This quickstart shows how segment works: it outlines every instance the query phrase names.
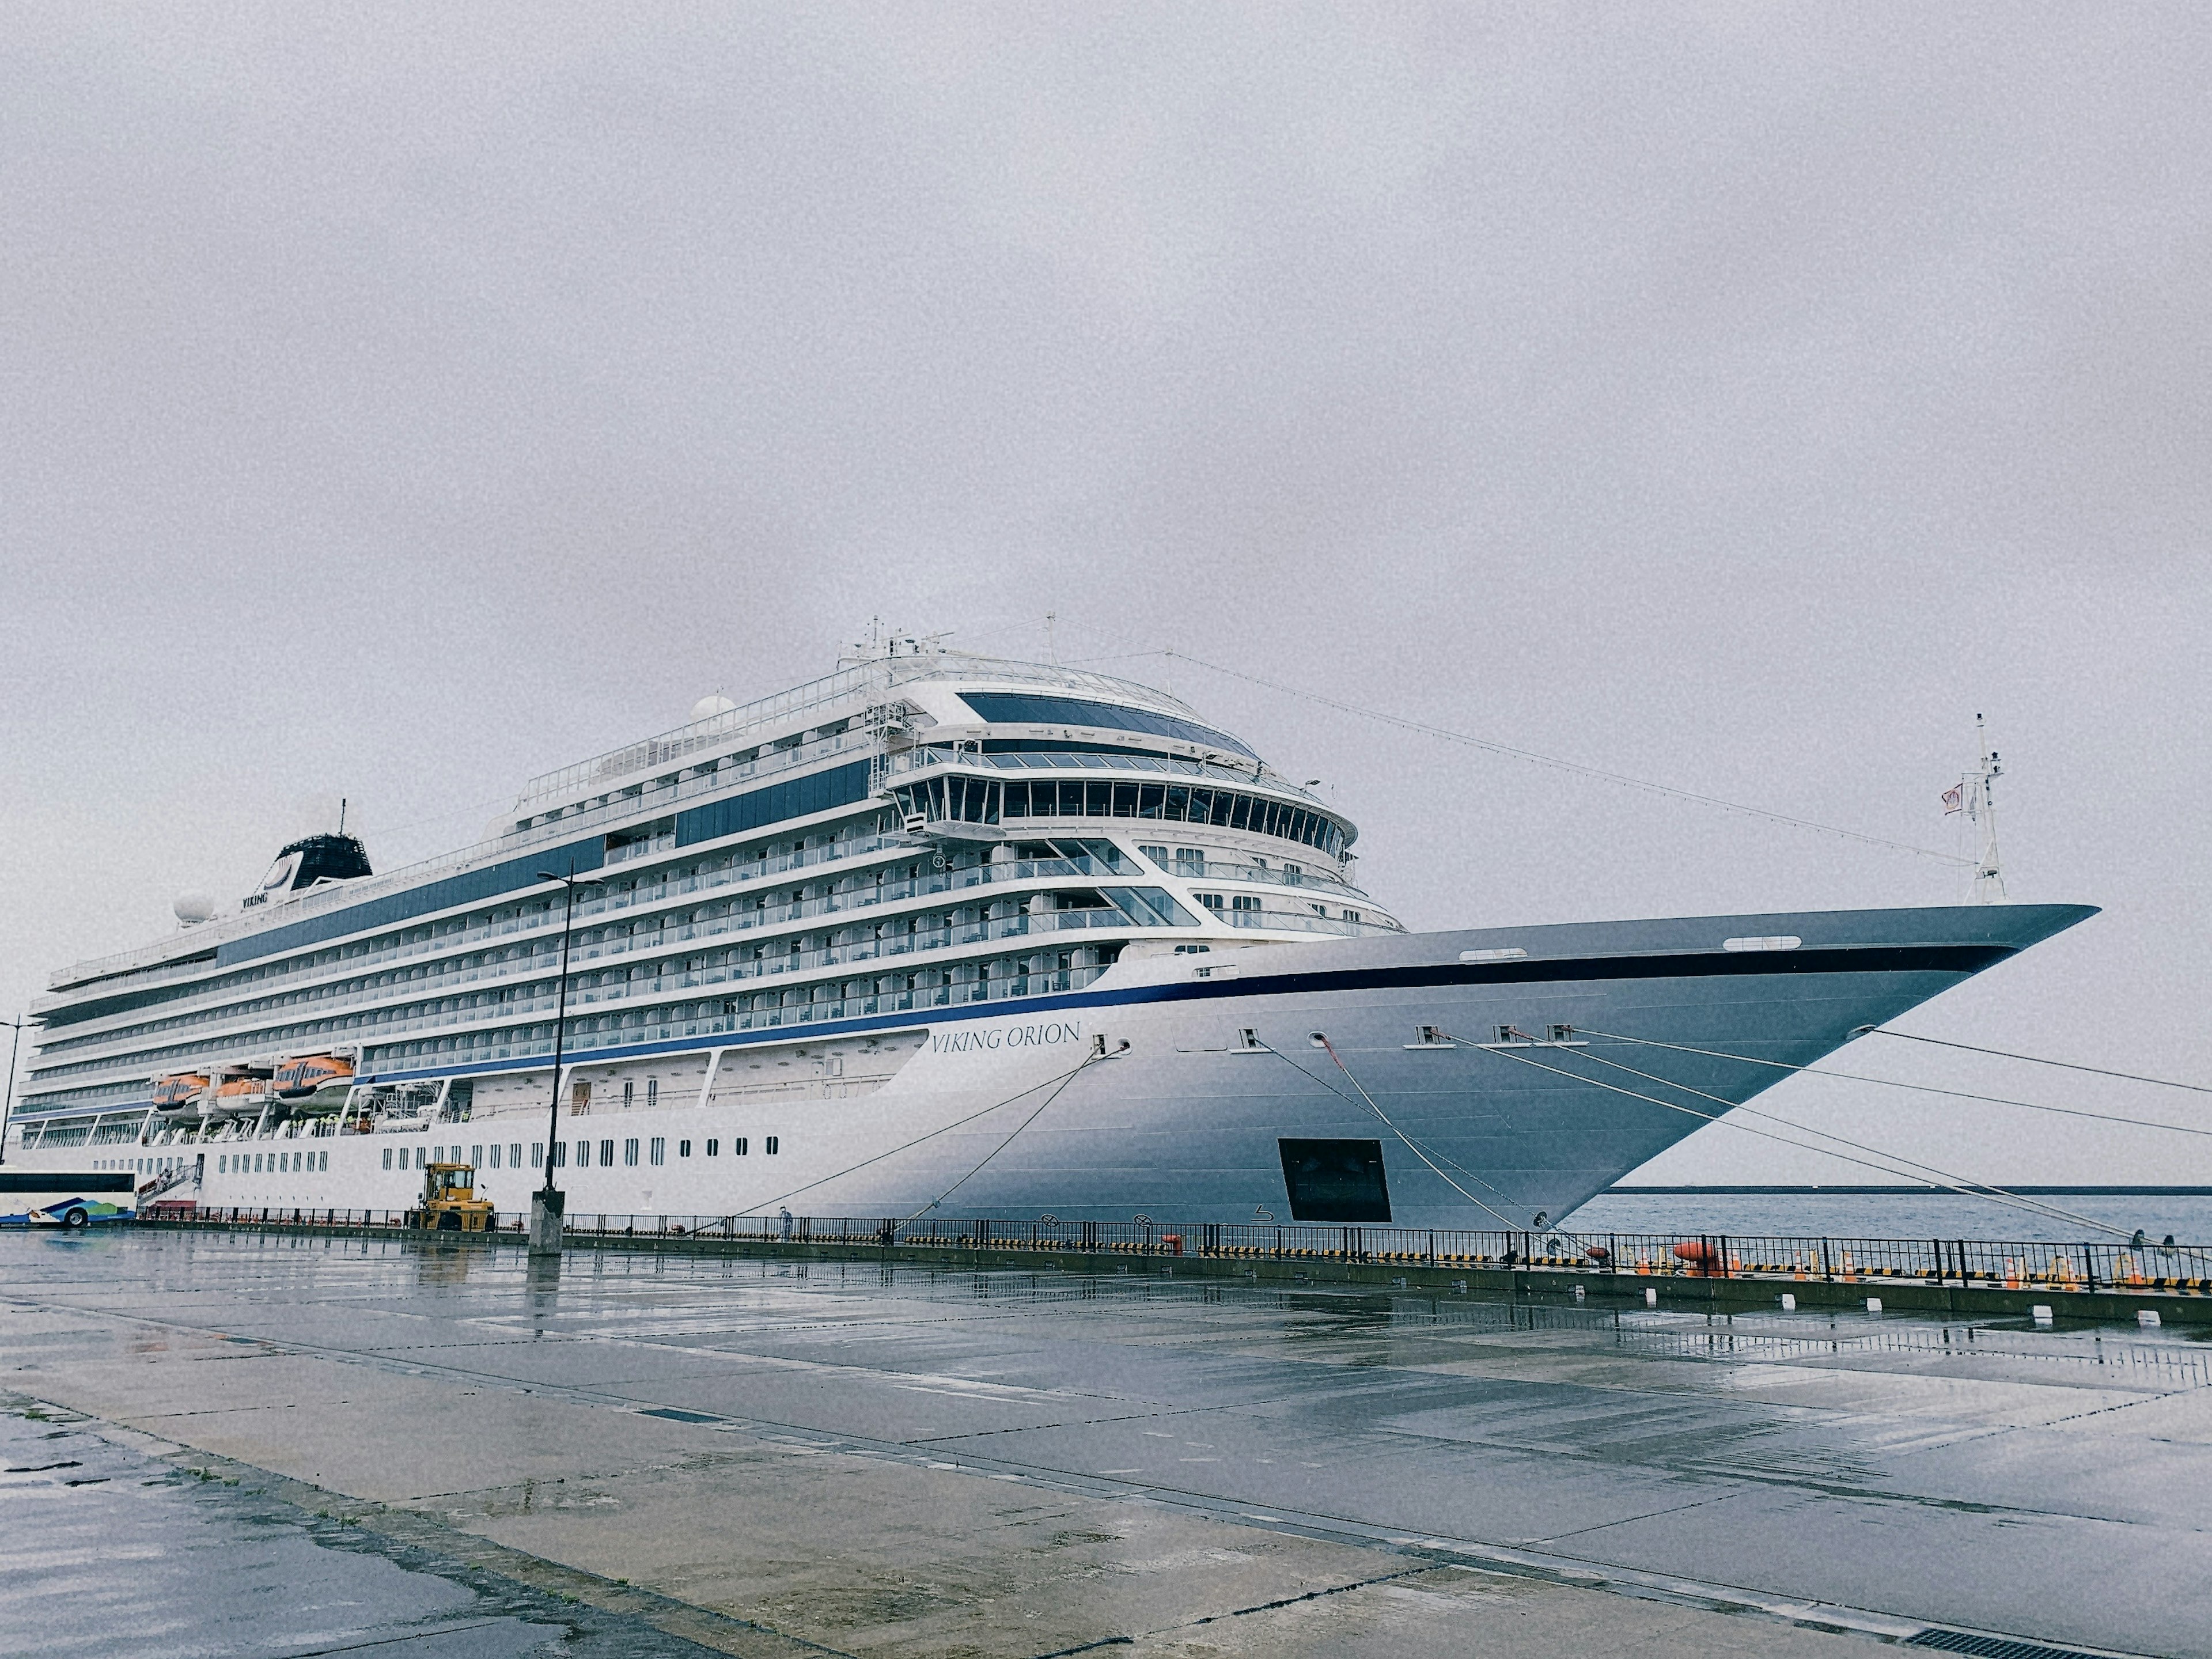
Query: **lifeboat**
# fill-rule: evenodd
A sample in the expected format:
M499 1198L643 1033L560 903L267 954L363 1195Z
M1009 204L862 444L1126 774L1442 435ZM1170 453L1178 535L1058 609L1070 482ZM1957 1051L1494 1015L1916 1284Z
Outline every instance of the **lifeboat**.
M240 1116L259 1112L272 1098L267 1077L244 1076L233 1078L216 1085L204 1098L204 1110L209 1116Z
M194 1073L179 1073L156 1078L152 1085L151 1099L155 1109L166 1114L181 1114L211 1081L208 1074Z
M275 1091L281 1098L295 1099L308 1096L327 1087L350 1083L355 1072L351 1060L329 1053L286 1059L276 1066L272 1081Z

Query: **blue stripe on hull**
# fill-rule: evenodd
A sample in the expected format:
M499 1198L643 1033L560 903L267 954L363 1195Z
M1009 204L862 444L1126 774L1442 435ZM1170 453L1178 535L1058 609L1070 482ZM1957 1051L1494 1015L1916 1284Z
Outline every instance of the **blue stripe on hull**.
M585 1064L804 1038L822 1039L966 1020L1166 1002L1219 1000L1374 989L1554 984L1590 981L1833 974L1940 973L1963 979L2014 953L2013 946L1851 947L1832 951L1632 957L1609 960L1538 961L1499 964L1439 963L1124 988L916 1009L910 1012L568 1052L563 1064ZM380 1072L362 1076L362 1082L391 1082L532 1070L551 1063L547 1053L531 1058Z

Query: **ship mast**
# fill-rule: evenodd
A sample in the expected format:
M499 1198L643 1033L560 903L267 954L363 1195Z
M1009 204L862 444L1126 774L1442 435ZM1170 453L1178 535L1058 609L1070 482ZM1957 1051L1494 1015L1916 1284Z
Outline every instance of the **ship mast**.
M2003 774L1998 754L1988 745L1984 717L1977 713L1977 746L1979 757L1977 774L1965 781L1968 787L1966 814L1981 827L1982 843L1972 881L1972 899L1977 903L2002 902L2007 897L2002 873L1997 836L1997 817L1992 787L1994 781Z

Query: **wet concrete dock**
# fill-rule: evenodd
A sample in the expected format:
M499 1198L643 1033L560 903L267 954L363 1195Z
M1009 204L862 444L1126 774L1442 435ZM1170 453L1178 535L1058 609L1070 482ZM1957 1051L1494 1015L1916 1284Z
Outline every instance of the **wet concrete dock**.
M11 1607L64 1571L92 1583L118 1481L70 1487L21 1437L65 1432L143 1468L132 1489L157 1508L219 1487L313 1550L349 1548L394 1573L354 1620L389 1652L441 1651L424 1618L479 1621L501 1653L559 1640L570 1651L1048 1655L1109 1644L1158 1655L1243 1654L1840 1654L1966 1629L2090 1651L2212 1656L2212 1349L2180 1333L1810 1312L1754 1316L1501 1302L1425 1291L593 1251L533 1267L517 1251L419 1242L152 1231L0 1237L0 1385L15 1397L9 1480L33 1493L67 1546L0 1577ZM219 1621L237 1578L222 1515L179 1571L149 1522L111 1571ZM254 1644L198 1650L307 1654L360 1644L311 1596L287 1625L281 1595Z

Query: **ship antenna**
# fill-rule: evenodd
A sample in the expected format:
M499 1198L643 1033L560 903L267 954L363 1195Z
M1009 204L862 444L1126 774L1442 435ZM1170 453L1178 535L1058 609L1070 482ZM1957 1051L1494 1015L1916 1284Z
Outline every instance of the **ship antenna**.
M2006 898L1997 840L1997 818L1993 791L1993 781L2003 774L1998 754L1988 746L1984 716L1977 713L1977 746L1979 756L1978 773L1974 779L1967 808L1969 816L1978 821L1982 831L1982 846L1972 883L1972 897L1977 903L2002 902Z
M341 811L338 823L338 834L343 836L347 806L347 799L341 797Z

